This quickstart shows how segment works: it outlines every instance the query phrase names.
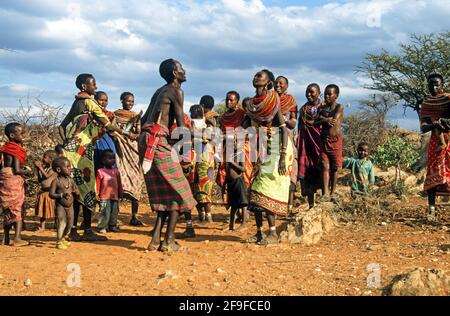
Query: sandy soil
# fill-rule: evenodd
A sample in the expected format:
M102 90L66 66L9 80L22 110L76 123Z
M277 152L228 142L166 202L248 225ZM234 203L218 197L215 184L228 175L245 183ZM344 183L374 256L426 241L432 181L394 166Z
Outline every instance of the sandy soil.
M186 249L175 254L149 253L145 251L150 239L149 234L155 216L143 205L141 210L142 218L147 227L134 228L123 224L121 233L108 233L109 241L93 243L75 243L67 250L56 250L55 245L55 233L51 231L40 233L26 231L24 237L31 241L31 245L23 248L0 246L0 295L215 295L381 295L381 289L368 289L367 282L369 264L379 264L381 268L381 285L385 287L394 275L417 267L436 268L449 271L450 257L450 235L441 224L449 221L447 217L440 225L432 226L424 220L425 210L424 200L419 198L402 205L409 218L400 218L398 222L367 226L357 222L343 223L314 246L283 244L266 247L244 244L243 240L254 233L253 222L249 230L239 233L224 231L227 214L223 207L214 206L214 223L210 225L195 223L197 239L179 241ZM79 264L81 271L81 287L68 287L67 280L70 274L67 270L70 263ZM120 219L126 224L129 220L129 205L123 204ZM176 231L182 232L186 224L180 223Z

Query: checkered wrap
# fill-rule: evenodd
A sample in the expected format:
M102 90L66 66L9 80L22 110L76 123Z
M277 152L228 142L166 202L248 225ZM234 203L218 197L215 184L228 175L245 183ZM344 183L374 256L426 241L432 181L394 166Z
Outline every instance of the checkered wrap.
M145 174L145 181L152 210L156 212L167 211L177 211L181 213L188 212L197 204L193 197L190 186L184 175L180 162L172 157L172 148L168 142L168 130L164 130L164 135L160 137L156 147L151 170Z

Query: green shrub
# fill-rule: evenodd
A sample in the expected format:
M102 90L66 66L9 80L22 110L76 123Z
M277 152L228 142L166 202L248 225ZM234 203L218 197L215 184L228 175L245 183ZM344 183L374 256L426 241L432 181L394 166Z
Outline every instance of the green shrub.
M415 147L415 145L405 140L397 135L390 135L383 143L376 148L372 155L372 159L374 163L378 166L382 168L396 167L399 170L408 170L420 159L420 155Z

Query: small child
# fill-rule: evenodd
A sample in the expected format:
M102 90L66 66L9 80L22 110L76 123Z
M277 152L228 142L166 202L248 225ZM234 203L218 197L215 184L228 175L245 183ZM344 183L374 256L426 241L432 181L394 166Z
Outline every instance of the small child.
M46 227L46 220L55 218L55 202L49 195L51 184L57 175L52 168L52 164L53 160L57 157L57 152L53 150L47 150L43 155L42 161L36 160L34 163L37 173L38 181L40 185L40 190L37 196L36 204L35 209L35 213L40 219L40 231L45 231Z
M123 189L120 174L117 168L114 167L116 161L114 153L112 150L104 150L102 156L102 168L98 169L96 174L96 178L98 197L97 199L100 201L100 215L98 225L99 233L114 232L119 232L117 225L119 206L119 199L123 197Z
M26 149L22 145L26 134L26 130L24 126L18 123L10 123L5 126L4 132L8 140L4 145L0 147L0 205L3 210L4 236L3 235L2 245L10 245L10 231L13 226L15 227L15 237L13 243L14 246L19 247L28 245L28 242L22 240L21 235L23 224L23 213L25 198L24 176L32 175L33 171L25 166L27 156Z
M71 244L65 238L73 225L74 217L74 212L73 208L74 198L80 198L80 193L77 186L72 178L70 177L72 170L70 162L66 157L59 157L53 160L52 165L53 171L56 172L57 176L52 182L49 194L51 198L56 200L57 230L57 242L56 247L61 250L66 249Z
M226 182L228 199L227 200L227 204L231 207L230 214L229 230L234 231L235 218L238 211L240 208L242 211L242 224L237 230L239 231L245 228L248 217L246 209L248 205L248 196L246 184L243 176L245 172L245 156L243 152L235 147L235 154L232 158L236 158L236 161L230 161L226 163Z
M375 184L375 174L374 167L372 163L368 158L369 154L369 143L363 142L358 145L358 158L351 158L344 160L343 164L343 168L350 169L352 178L351 187L352 196L359 195L367 195L370 190L370 185Z
M214 148L210 142L212 140L208 137L213 135L206 135L205 130L207 127L207 123L205 119L204 110L201 105L193 105L190 110L194 135L194 144L197 160L196 159L194 182L194 196L198 203L197 208L199 212L199 220L201 221L206 220L207 224L213 222L211 210L212 195L212 191L214 183L215 168L214 153Z

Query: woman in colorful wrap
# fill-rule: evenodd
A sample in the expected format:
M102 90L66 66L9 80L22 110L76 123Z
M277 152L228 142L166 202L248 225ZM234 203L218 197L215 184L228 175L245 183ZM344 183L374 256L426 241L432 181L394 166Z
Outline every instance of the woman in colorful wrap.
M250 195L249 208L255 215L257 230L256 235L248 239L247 242L255 242L262 245L278 243L278 237L275 224L275 215L286 215L288 210L290 179L290 172L293 162L293 142L288 136L288 132L282 112L279 96L273 89L275 82L273 73L265 69L254 75L253 85L256 89L256 95L250 103L247 109L247 115L251 120L253 126L266 132L267 144L265 139L261 138L262 131L258 131L259 139L259 146L258 161L255 167L254 177L250 189ZM262 233L263 219L263 211L267 216L270 233L266 238Z
M278 94L280 98L281 108L282 113L285 119L285 122L289 132L289 136L294 144L295 137L294 132L297 124L297 120L298 112L297 102L293 96L287 93L287 90L289 86L289 82L287 78L283 76L277 76L275 83L275 87ZM291 184L290 186L288 212L291 212L292 206L293 206L294 196L298 179L298 169L297 152L295 144L294 146L294 161L292 170L290 171L291 175Z
M194 199L188 182L185 177L176 153L172 154L172 147L169 142L170 137L169 132L172 125L176 122L179 128L185 128L183 111L184 95L181 84L186 81L186 74L181 64L173 59L169 59L162 62L159 69L160 75L167 83L156 91L152 98L148 108L142 119L142 131L139 137L138 144L140 161L143 167L145 181L152 210L158 213L151 242L148 247L149 252L159 250L165 252L176 251L180 249L180 245L175 240L175 228L179 215L186 212L190 213L196 203ZM161 243L161 230L168 218L165 240ZM188 143L192 140L189 132Z
M319 116L319 109L321 105L320 94L320 88L318 84L312 83L307 87L306 92L307 103L301 107L299 118L297 151L298 149L298 177L301 183L302 196L307 196L310 209L314 206L315 194L317 190L322 188L322 178L321 155L322 141L321 139L322 125L316 126L315 123Z
M428 87L431 95L423 101L420 112L421 132L426 133L432 131L428 149L427 172L424 184L424 190L428 193L429 216L429 220L435 220L436 212L436 196L450 196L450 147L448 143L450 139L450 94L444 93L444 79L442 75L437 74L433 74L428 77ZM433 131L438 128L443 135L447 145L441 151L436 150L440 145L439 134Z
M64 155L70 162L72 166L72 175L77 186L80 192L80 200L75 201L74 206L74 223L69 236L72 241L104 241L108 239L104 236L96 235L91 229L92 213L95 209L96 183L94 165L94 153L95 143L107 132L114 133L122 133L118 127L112 124L102 108L94 98L97 88L95 78L90 74L80 74L76 80L76 85L80 92L75 96L75 100L69 112L62 122L59 128L59 132L64 144ZM81 205L83 209L84 237L81 239L77 232L77 222ZM66 126L71 125L68 131Z
M3 215L4 235L2 241L2 245L10 245L10 230L14 225L15 231L15 237L13 242L14 246L19 247L28 245L28 242L22 240L21 235L23 224L22 212L25 200L24 176L32 175L33 171L25 168L25 164L27 157L26 148L22 146L26 133L25 127L18 123L10 123L5 126L4 132L8 140L4 145L0 147L0 205L3 210Z
M132 217L130 221L130 226L143 226L142 222L137 218L138 208L144 182L144 178L142 168L139 162L139 157L137 139L141 131L140 119L142 115L132 111L135 102L134 95L130 92L123 92L120 97L122 108L114 112L117 124L122 130L125 137L117 139L117 166L121 176L124 193L124 197L131 201L132 210Z

